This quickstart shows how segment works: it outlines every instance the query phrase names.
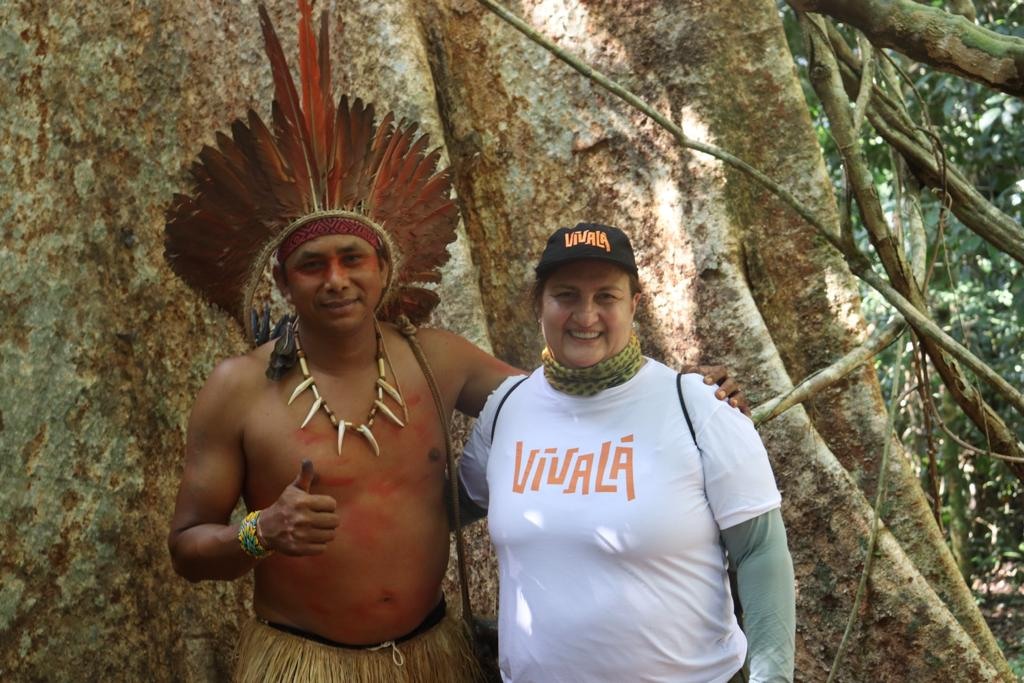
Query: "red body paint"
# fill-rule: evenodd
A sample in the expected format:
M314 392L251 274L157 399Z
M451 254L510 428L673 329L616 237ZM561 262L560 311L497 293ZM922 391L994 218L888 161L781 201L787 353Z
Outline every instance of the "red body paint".
M289 574L294 577L297 583L315 585L320 582L330 580L333 574L328 562L325 562L323 556L307 556L305 557L279 557L279 561L283 560L290 564Z
M372 483L367 486L367 492L383 497L389 497L398 490L403 482L402 478L394 477L388 477Z
M335 438L330 435L318 432L311 429L298 429L293 432L294 437L303 445L308 446L322 442L330 437Z
M436 443L444 443L439 439L443 437L440 432L440 427L435 413L413 420L411 426L417 438L419 443L431 444Z
M377 507L364 505L353 505L346 510L342 523L342 527L350 539L357 547L366 548L375 546L390 536L394 523L394 519Z
M344 487L352 485L355 481L355 477L333 476L321 475L318 482L325 486L336 487Z

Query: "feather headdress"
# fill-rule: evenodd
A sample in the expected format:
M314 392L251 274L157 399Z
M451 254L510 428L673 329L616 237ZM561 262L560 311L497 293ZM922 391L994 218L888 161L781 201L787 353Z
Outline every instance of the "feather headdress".
M195 183L192 195L176 195L168 212L165 234L165 259L185 282L234 316L254 336L250 315L254 295L271 256L291 233L315 220L337 218L357 221L379 235L391 273L378 314L387 321L405 313L414 322L422 322L438 302L436 294L416 284L440 282L439 267L448 260L447 244L454 240L458 211L450 198L451 178L448 169L438 170L439 150L428 151L428 136L418 135L416 123L396 122L390 112L377 124L373 107L343 95L335 106L332 94L327 12L321 14L319 40L315 37L310 0L299 0L298 41L300 88L296 87L279 41L264 5L259 6L260 22L273 76L272 129L250 108L245 120L233 121L230 136L217 132L215 147L205 146L190 169Z

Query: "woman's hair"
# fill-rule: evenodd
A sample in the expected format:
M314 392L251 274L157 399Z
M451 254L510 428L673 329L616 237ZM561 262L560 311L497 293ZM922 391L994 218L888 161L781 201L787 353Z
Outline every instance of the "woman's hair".
M544 272L543 274L536 275L530 291L530 300L533 307L534 314L539 316L541 309L541 302L545 286L548 280L559 268L555 268ZM642 291L640 282L637 275L623 269L621 270L629 276L630 297Z

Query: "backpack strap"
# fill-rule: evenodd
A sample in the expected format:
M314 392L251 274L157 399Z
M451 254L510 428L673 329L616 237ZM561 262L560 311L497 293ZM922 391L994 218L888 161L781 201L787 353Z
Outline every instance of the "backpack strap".
M493 444L493 438L496 427L498 417L506 401L514 390L527 379L530 377L527 375L515 382L502 398L497 407L493 418L490 433L490 440Z
M683 393L681 384L683 373L679 372L677 375L676 383L679 402L683 412L683 414L695 445L697 445L695 430L683 396ZM700 450L698 444L698 451Z

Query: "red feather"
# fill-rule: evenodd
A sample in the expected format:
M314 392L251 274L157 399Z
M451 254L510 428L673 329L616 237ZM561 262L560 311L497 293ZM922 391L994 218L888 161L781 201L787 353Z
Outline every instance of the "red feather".
M323 146L324 156L317 159L325 182L328 172L328 165L330 161L330 153L333 146L331 142L335 139L334 122L335 118L335 109L332 88L332 73L330 60L328 12L325 10L321 12L321 22L319 44L319 62L321 106L323 123ZM326 197L326 187L323 193Z
M327 155L326 116L323 106L322 84L318 50L312 24L312 11L308 0L298 0L300 15L298 26L299 72L299 79L302 90L302 108L315 163L314 176L318 199L323 199L319 195L319 191L322 186L321 169L324 168Z
M282 147L288 158L292 171L302 186L301 190L308 199L308 204L312 209L319 205L314 179L319 177L306 123L288 64L265 7L262 3L258 7L266 51L271 64L275 95L272 116Z
M270 128L254 111L231 124L231 135L216 133L216 147L205 146L190 169L194 182L191 195L176 195L168 209L165 236L165 257L173 269L190 285L245 324L248 279L256 261L293 221L318 209L355 211L385 229L396 247L395 290L382 312L384 320L405 313L416 323L424 322L438 302L437 294L414 284L440 282L440 268L448 259L447 245L454 240L459 213L450 198L451 173L437 170L441 155L439 150L428 151L429 137L419 134L416 124L396 122L390 112L377 125L373 106L343 96L335 106L332 91L327 13L322 13L318 39L313 33L311 0L299 0L298 46L301 99L265 6L259 4L259 16L274 83Z

